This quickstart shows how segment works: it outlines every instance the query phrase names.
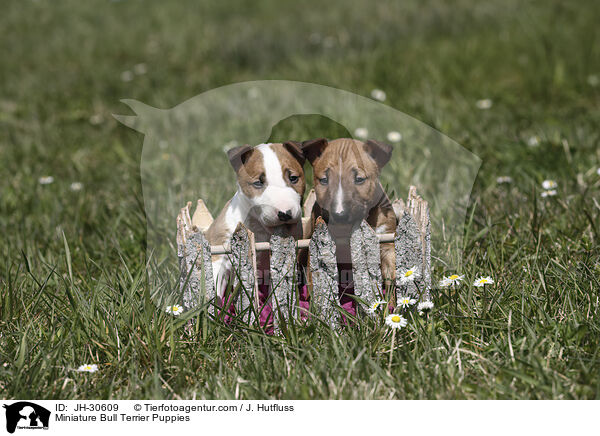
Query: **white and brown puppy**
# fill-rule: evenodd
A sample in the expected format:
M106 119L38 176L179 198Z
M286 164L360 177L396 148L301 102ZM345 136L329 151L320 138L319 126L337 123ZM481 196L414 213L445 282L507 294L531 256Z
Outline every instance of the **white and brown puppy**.
M305 159L299 143L288 142L284 143L261 144L253 148L245 145L227 151L229 160L237 175L237 191L205 233L211 245L220 245L229 241L238 224L242 223L254 233L256 242L268 241L278 228L283 230L284 234L291 235L297 239L302 236L301 216L302 212L301 203L305 188L305 181L303 167ZM229 281L232 266L227 256L213 256L213 272L218 297L222 297ZM257 259L260 265L262 259ZM268 263L268 251L266 253Z
M343 138L330 141L322 138L303 142L302 149L313 168L316 202L312 214L313 222L320 215L327 222L330 231L336 243L338 263L350 264L349 238L353 226L358 225L364 220L379 234L394 232L397 224L397 219L389 199L385 193L379 180L380 171L390 159L393 149L389 145L370 140L363 142L358 140ZM395 278L395 260L393 243L381 245L381 255L382 275L387 285Z

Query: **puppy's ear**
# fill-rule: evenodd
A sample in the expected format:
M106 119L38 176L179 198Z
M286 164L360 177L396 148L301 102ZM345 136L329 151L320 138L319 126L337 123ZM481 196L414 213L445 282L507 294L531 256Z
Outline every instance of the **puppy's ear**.
M294 141L288 141L284 143L283 144L284 148L288 151L297 159L301 166L303 166L305 161L305 157L302 150L302 144L298 142Z
M366 152L375 160L377 164L380 169L384 167L389 161L391 157L394 148L390 145L376 141L371 140L367 140L364 145Z
M321 155L324 150L328 145L327 139L323 138L319 138L311 140L308 141L304 141L301 145L302 150L305 157L312 163Z
M239 146L231 149L227 151L227 154L230 162L236 173L240 171L239 170L247 160L253 150L252 146L246 145L242 145L244 146Z

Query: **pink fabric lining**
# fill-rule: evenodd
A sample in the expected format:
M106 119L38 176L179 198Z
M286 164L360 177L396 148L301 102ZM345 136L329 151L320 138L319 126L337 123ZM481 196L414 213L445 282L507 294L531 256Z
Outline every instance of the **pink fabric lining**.
M274 313L270 299L270 284L264 283L258 286L259 302L260 306L259 321L260 325L264 330L266 334L274 334ZM340 306L351 316L356 316L357 312L356 303L354 299L354 288L351 273L345 276L350 278L346 284L339 281L338 290ZM304 275L301 275L301 279L298 285L300 316L301 320L306 320L308 311L310 307L310 297L307 284L306 285ZM222 313L223 307L228 306L228 310L224 317L225 323L229 325L235 316L235 308L231 296L229 296L229 305L223 304L223 300L217 296L217 304L220 309L218 313ZM352 271L350 264L338 264L338 271ZM342 314L342 325L346 325L350 324L346 316ZM270 265L260 265L263 271L268 271ZM390 311L393 311L393 306L389 304ZM338 280L344 275L340 273Z

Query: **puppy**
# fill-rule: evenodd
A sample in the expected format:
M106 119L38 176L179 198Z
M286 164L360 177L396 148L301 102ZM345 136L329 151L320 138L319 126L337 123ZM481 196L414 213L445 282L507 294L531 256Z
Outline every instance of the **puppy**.
M316 201L311 218L313 223L319 215L327 222L331 234L335 241L336 245L342 306L349 308L348 297L344 303L344 289L352 288L350 245L350 235L353 227L359 225L364 219L379 234L394 232L397 224L397 219L389 199L385 193L379 180L380 171L391 158L392 149L389 145L369 140L365 142L344 138L331 141L322 138L304 142L301 146L305 156L313 166L314 186ZM393 243L380 244L380 253L382 273L386 288L390 289L395 277L395 256Z
M229 241L238 224L242 223L255 234L255 242L268 242L277 229L283 230L284 234L293 236L297 239L302 236L301 214L302 215L301 203L305 188L305 181L303 167L305 159L299 143L288 142L284 143L262 144L255 147L245 145L227 151L229 160L237 175L237 192L206 231L206 236L211 245L220 245ZM222 299L232 276L232 266L227 255L213 256L213 273L217 296ZM262 272L269 271L269 252L258 252L257 263ZM261 305L268 295L260 295ZM269 286L261 286L259 290L264 291Z

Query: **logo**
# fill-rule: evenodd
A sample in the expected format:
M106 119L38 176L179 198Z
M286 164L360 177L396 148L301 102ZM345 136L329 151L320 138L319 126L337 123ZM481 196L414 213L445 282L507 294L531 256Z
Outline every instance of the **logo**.
M14 433L16 429L48 429L51 412L43 407L31 402L22 401L14 403L11 405L2 405L6 410L6 428L9 433Z

